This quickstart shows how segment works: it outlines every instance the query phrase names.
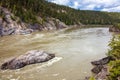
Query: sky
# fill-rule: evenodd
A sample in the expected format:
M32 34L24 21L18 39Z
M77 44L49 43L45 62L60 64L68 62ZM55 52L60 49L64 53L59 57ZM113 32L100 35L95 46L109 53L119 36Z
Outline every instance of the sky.
M49 1L57 4L64 5L77 9L84 10L95 10L100 11L115 12L120 12L120 0L49 0Z

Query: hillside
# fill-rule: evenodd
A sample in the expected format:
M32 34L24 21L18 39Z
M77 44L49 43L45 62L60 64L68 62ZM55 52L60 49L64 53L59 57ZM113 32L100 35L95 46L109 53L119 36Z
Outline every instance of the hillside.
M58 4L51 3L45 0L23 0L25 1L21 0L1 0L0 2L0 6L7 8L13 13L17 16L20 17L21 20L28 23L38 23L42 24L42 21L45 21L47 17L50 17L58 19L68 25L78 24L82 23L83 24L111 24L115 23L120 22L120 13L115 13L114 11L114 13L95 11L89 11L77 10L70 8L66 6L56 5ZM37 19L37 17L41 17L43 19Z
M1 36L5 35L18 34L28 34L34 31L35 30L41 30L39 31L48 30L55 30L68 27L70 25L79 25L77 26L84 25L90 25L88 24L97 25L95 24L104 25L110 25L115 23L120 23L120 13L114 12L106 12L94 11L82 10L78 10L65 6L59 5L49 2L45 0L23 0L25 1L19 0L0 0L0 34Z

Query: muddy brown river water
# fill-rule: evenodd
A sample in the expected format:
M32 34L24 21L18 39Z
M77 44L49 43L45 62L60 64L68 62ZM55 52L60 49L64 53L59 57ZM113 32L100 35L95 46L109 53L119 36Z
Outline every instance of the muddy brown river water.
M110 40L112 36L110 32L109 34L108 28L104 28L100 27L98 28L81 28L83 29L77 28L65 29L57 31L45 32L37 32L32 34L24 35L16 35L1 37L0 40L0 65L5 61L9 59L10 58L21 55L30 50L38 49L47 51L48 52L54 53L56 56L55 58L47 62L37 64L29 65L21 69L13 70L4 70L6 71L0 70L0 80L84 80L85 77L91 75L91 71L90 71L93 66L90 63L91 61L99 59L103 57L105 57L106 54L108 49L108 45Z

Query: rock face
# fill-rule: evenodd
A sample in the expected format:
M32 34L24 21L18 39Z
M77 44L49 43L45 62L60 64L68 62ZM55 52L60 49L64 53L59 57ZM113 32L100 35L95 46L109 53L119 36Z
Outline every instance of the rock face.
M103 58L97 61L94 61L90 63L95 66L94 67L91 71L92 71L95 75L96 80L104 80L108 74L108 68L106 64L110 62L111 60L115 60L110 56Z
M120 32L120 29L116 27L113 26L109 28L109 31L112 32Z
M57 19L53 18L47 18L45 23L44 21L42 25L43 26L42 30L56 30L66 28L68 27L66 24Z
M96 80L106 80L107 75L109 75L108 66L104 65L99 73L95 76Z
M20 20L20 19L12 14L8 9L1 7L0 8L0 14L4 17L0 17L0 35L2 36L14 34L27 34L33 32L33 30L31 29L26 28L27 26L27 24L23 22L19 22Z
M103 65L98 65L96 66L91 70L93 73L98 74L100 71L101 73L101 71L103 67Z
M66 24L57 19L53 18L46 18L46 21L43 21L41 17L38 16L38 19L42 21L41 24L35 23L34 24L26 23L22 22L20 18L19 18L13 14L7 9L2 7L0 7L0 35L2 36L14 34L23 34L21 35L25 34L29 34L36 30L42 31L47 30L56 30L68 27Z
M12 59L2 64L1 67L2 70L9 69L18 69L24 67L24 66L32 64L45 62L55 57L55 55L53 54L49 54L46 52L38 50L31 50L33 51L29 51L25 54L18 57Z
M110 60L112 60L114 59L110 56L103 58L97 61L92 61L91 64L96 66L100 65L104 65L108 63L109 63Z

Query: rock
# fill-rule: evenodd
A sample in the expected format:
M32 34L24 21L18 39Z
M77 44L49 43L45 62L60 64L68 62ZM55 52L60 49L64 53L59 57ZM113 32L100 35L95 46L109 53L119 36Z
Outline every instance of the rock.
M100 65L104 65L108 63L109 63L110 60L114 60L113 59L111 56L107 56L109 57L106 57L97 61L95 61L91 62L92 65L96 65L96 66Z
M92 72L96 74L97 75L94 75L95 80L106 80L107 76L109 75L108 66L104 65L105 66L101 65L99 65L95 67L92 69ZM87 80L91 79L89 78L87 79L85 80Z
M120 76L116 79L119 80L120 80Z
M116 27L113 26L109 28L109 32L120 32L120 29Z
M18 34L19 34L23 35L32 33L34 31L31 29L28 29L24 30L19 30Z
M37 18L38 21L40 21L40 23L33 23L35 24L27 23L23 22L20 18L11 13L8 9L5 8L0 6L0 15L4 16L2 17L0 17L0 36L2 36L14 34L23 34L21 35L25 34L29 34L36 30L42 31L55 30L56 30L68 27L65 23L61 22L59 19L51 18L46 18L45 21L39 16Z
M83 80L90 80L90 77L85 77L85 79Z
M55 24L51 24L50 22L47 23L46 21L45 25L48 31L49 30L56 30L56 28Z
M56 30L64 28L65 28L69 27L64 23L59 20L60 19L51 18L47 18L46 22L43 23L43 27L42 30Z
M14 34L23 34L21 35L25 34L29 34L33 32L33 30L29 28L27 23L21 22L18 17L14 16L8 9L1 7L0 6L0 10L2 14L0 15L3 15L3 18L0 18L0 35L4 36Z
M54 54L50 54L44 51L36 50L31 50L33 51L29 51L25 54L18 57L12 59L2 64L1 67L2 70L9 69L18 69L24 67L24 66L32 64L45 62L55 57L55 55Z
M6 16L4 17L6 22L9 24L10 23L12 23L11 15L10 14L6 14L8 15L4 15Z
M2 28L3 30L2 22L2 18L0 18L0 36L2 36Z
M68 26L64 23L60 21L57 19L56 20L56 28L58 29L67 28Z
M41 28L42 26L36 23L37 24L31 24L30 23L29 28L35 30L41 30L39 31L43 30Z
M106 80L107 75L109 74L108 71L108 67L107 66L103 66L102 70L95 76L96 80Z
M0 25L0 36L2 36L2 25Z
M97 61L94 61L90 63L95 66L91 71L95 74L95 79L98 80L102 80L106 79L106 78L108 74L108 69L107 64L112 60L113 60L115 59L110 56L103 58Z
M8 35L14 34L15 30L15 28L9 28L5 29L6 28L2 29L2 34L3 36Z
M103 67L103 65L100 65L96 66L91 70L93 73L98 74L100 71L101 73L101 71Z

